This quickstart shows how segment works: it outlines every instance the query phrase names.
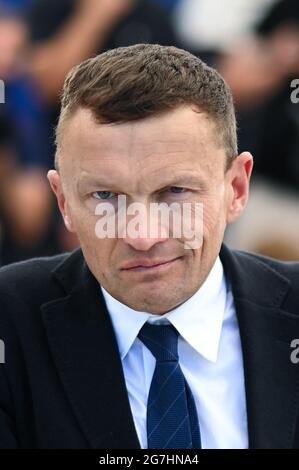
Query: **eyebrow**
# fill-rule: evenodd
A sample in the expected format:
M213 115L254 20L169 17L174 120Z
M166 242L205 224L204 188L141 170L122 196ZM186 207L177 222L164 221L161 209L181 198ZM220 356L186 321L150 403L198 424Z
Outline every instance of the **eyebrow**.
M192 174L185 175L170 177L161 182L162 186L155 191L159 191L167 187L174 186L186 186L186 187L190 186L202 189L205 189L207 185L202 179ZM83 176L78 182L77 186L79 187L82 185L88 185L96 187L100 187L106 189L111 188L117 186L112 183L99 177L95 177L91 176Z
M205 187L206 185L202 179L194 175L190 175L182 176L184 175L180 176L169 178L168 182L166 179L164 183L163 182L163 187L175 186L177 185L188 186Z

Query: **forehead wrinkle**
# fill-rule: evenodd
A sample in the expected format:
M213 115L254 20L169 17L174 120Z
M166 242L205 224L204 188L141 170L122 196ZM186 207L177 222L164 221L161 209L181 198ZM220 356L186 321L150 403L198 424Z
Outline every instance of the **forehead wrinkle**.
M168 138L165 140L158 140L149 142L145 144L141 143L139 148L136 153L136 160L140 161L144 165L145 162L151 164L151 159L154 166L157 161L160 162L173 156L173 160L168 162L168 166L180 163L180 161L185 162L196 155L199 157L198 162L199 163L207 158L207 151L206 147L202 142L195 138L184 141L173 141Z
M174 142L168 138L167 140L156 140L145 143L143 142L137 143L137 147L132 150L135 153L130 155L142 170L145 164L150 166L154 166L158 163L159 164L170 157L174 158L167 162L167 167L175 164L176 165L181 162L185 162L196 153L203 154L204 152L201 145L197 146L189 141L185 142L179 141ZM161 165L158 170L159 172L161 169Z
M152 150L156 152L164 151L173 152L177 152L186 151L186 148L191 148L198 144L197 140L198 140L197 136L188 133L188 137L182 139L178 138L178 133L174 132L168 133L165 130L165 135L161 135L159 131L159 136L152 135L149 133L146 139L136 139L136 146L139 151L139 147L148 150Z
M115 172L109 172L109 175L102 172L97 175L95 172L91 173L90 172L85 170L86 169L82 169L78 182L83 184L86 183L93 185L97 185L98 184L103 186L107 185L114 186L118 186L120 180L126 178L123 174L116 174L116 178L115 176ZM124 185L128 184L125 180Z

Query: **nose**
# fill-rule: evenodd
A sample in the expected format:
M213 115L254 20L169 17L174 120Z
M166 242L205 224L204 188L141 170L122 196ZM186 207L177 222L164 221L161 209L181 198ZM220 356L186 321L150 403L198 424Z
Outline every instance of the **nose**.
M124 238L124 242L128 245L136 250L141 251L148 251L154 246L159 243L166 242L167 238L160 237L162 238L150 238L146 237L146 238L142 237L134 238L127 236L125 237Z
M141 251L148 251L157 244L162 243L168 240L169 236L165 233L164 234L159 232L153 235L149 233L139 234L131 234L129 230L127 230L123 237L124 243L125 243L136 250Z
M132 224L132 219L127 222L126 227L126 231L122 230L122 237L125 243L136 250L141 251L148 251L157 244L165 242L169 239L169 234L167 231L166 226L165 228L156 220L150 220L148 211L147 214L143 214L139 219L137 224L135 223Z

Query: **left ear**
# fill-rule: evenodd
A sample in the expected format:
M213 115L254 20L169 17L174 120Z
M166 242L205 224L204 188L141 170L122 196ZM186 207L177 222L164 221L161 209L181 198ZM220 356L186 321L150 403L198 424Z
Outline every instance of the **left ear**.
M227 224L233 223L235 221L241 216L247 204L249 193L249 186L253 165L253 156L248 152L244 152L234 159L231 168L227 172L229 190L227 212Z

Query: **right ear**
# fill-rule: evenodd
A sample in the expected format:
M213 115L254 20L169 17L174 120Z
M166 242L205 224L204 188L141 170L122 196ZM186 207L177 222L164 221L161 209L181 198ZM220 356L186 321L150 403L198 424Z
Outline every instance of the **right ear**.
M47 175L48 180L53 191L56 196L59 208L63 218L67 230L74 233L75 231L72 221L71 216L62 186L61 178L59 174L56 170L50 170Z

